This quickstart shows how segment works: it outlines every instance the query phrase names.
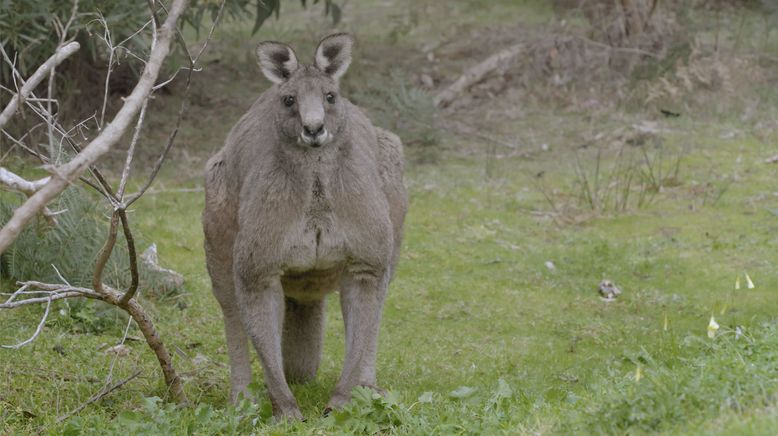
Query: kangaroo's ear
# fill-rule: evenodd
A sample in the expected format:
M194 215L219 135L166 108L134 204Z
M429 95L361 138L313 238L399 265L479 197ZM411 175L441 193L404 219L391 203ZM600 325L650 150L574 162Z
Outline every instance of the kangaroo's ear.
M314 65L320 70L334 79L337 80L346 72L350 64L352 55L352 49L354 42L352 37L346 33L338 33L326 37L320 41L315 53L315 60Z
M298 60L292 48L285 44L271 41L262 42L257 46L256 53L261 70L266 77L273 83L281 83L289 79L291 75L298 67Z

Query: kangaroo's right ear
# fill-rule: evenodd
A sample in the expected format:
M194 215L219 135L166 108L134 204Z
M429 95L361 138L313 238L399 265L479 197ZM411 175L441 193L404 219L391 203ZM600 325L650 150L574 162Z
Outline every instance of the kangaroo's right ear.
M266 77L273 83L281 83L289 79L291 75L298 67L298 63L297 58L292 48L285 44L272 41L261 42L257 47L256 54L261 70Z

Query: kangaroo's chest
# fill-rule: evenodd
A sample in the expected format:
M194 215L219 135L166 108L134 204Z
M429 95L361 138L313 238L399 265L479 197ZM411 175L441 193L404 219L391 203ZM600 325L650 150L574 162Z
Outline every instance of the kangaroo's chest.
M348 256L346 230L341 219L335 210L336 202L335 194L327 187L326 180L317 175L313 179L308 193L301 201L298 214L289 225L284 244L287 248L285 270L295 273L336 269L344 264Z

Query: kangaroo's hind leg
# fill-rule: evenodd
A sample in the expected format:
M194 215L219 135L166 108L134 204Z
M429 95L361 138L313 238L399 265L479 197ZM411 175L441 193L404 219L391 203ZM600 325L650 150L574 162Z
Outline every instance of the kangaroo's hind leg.
M302 383L310 381L315 378L320 362L322 349L325 314L325 299L306 302L299 302L290 298L286 298L283 337L283 357L284 371L288 381L294 383Z

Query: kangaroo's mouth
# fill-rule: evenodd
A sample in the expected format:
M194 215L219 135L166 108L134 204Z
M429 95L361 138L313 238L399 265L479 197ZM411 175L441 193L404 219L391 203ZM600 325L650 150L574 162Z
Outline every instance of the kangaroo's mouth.
M311 147L316 148L320 147L331 141L333 135L326 129L322 129L321 133L314 136L308 135L305 131L301 132L298 138L298 142L302 145L307 145Z

